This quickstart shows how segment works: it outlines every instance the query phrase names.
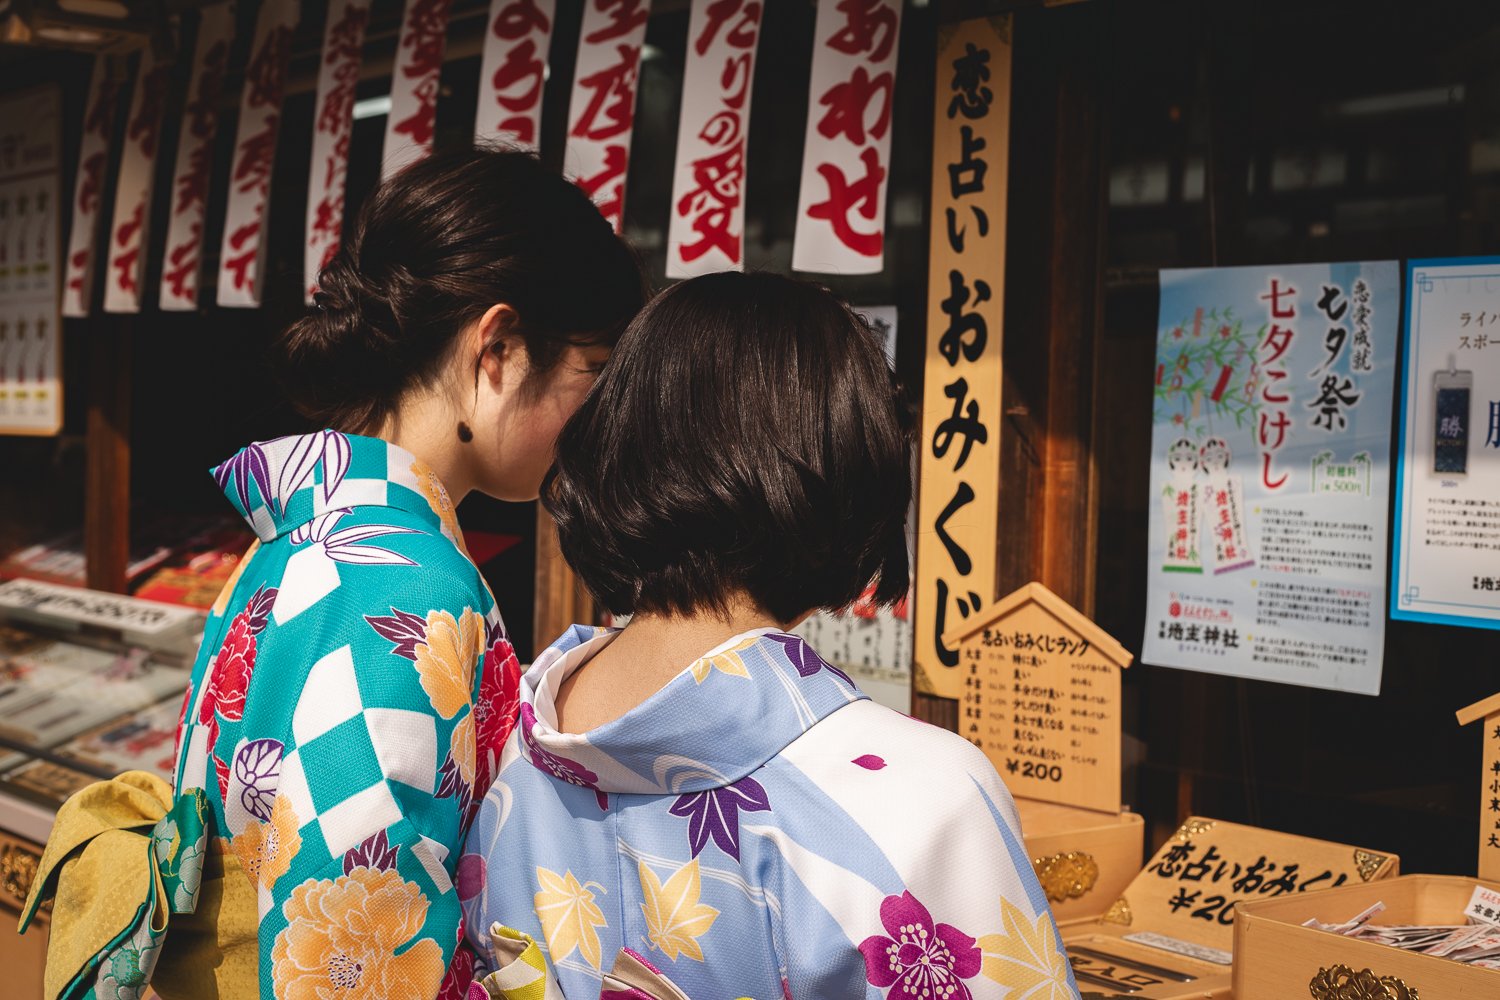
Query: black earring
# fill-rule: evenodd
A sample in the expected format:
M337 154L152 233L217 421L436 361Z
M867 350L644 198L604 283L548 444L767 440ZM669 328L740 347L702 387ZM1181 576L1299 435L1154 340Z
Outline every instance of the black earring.
M473 432L467 423L460 421L457 426L457 434L460 441L464 443L470 443L473 439Z

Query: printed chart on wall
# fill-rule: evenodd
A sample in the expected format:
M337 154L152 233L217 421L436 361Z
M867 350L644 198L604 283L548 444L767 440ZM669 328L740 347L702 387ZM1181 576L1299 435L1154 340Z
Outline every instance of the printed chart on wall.
M1143 663L1372 695L1379 693L1383 653L1391 414L1398 341L1398 266L1393 262L1163 271L1154 388L1147 602Z
M1397 538L1393 561L1391 614L1393 618L1500 629L1500 258L1409 261L1403 405L1397 480Z
M54 435L62 425L58 259L58 217L60 181L60 95L50 88L11 96L0 102L0 434Z

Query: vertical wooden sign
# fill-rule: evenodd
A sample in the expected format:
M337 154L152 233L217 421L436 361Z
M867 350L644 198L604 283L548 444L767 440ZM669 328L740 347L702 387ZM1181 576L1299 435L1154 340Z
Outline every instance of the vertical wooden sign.
M1117 814L1121 807L1121 670L1131 663L1132 655L1094 623L1041 584L1031 583L982 611L945 636L945 643L959 651L963 685L958 732L988 755L1012 792L1017 796Z
M928 321L924 368L924 407L920 445L914 661L917 692L957 700L964 691L958 651L944 643L944 634L959 628L994 599L1000 458L1002 333L1005 266L1011 58L1009 17L975 19L940 28L934 125Z
M1500 693L1460 710L1456 715L1461 726L1480 720L1482 726L1482 765L1480 775L1480 801L1479 841L1477 874L1481 879L1500 880Z

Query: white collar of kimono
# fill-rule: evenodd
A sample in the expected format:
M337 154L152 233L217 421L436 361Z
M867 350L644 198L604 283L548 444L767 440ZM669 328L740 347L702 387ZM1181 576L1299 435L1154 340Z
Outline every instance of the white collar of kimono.
M522 679L521 751L532 764L559 780L594 789L601 797L610 792L649 794L687 793L726 786L753 772L827 715L864 697L845 674L822 659L799 637L773 629L756 629L736 635L700 656L654 695L619 718L581 735L556 730L556 695L563 681L612 641L619 632L576 625L536 659Z

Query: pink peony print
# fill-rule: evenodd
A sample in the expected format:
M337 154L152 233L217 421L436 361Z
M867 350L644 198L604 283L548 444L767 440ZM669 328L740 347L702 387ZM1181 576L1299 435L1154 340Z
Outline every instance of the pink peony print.
M931 998L935 1000L971 1000L972 994L962 981L978 975L983 959L974 939L951 925L934 923L930 913L909 891L900 895L886 897L881 906L881 919L888 936L876 935L868 938L859 946L866 962L868 982L881 989L900 984L900 991L891 991L898 996Z

